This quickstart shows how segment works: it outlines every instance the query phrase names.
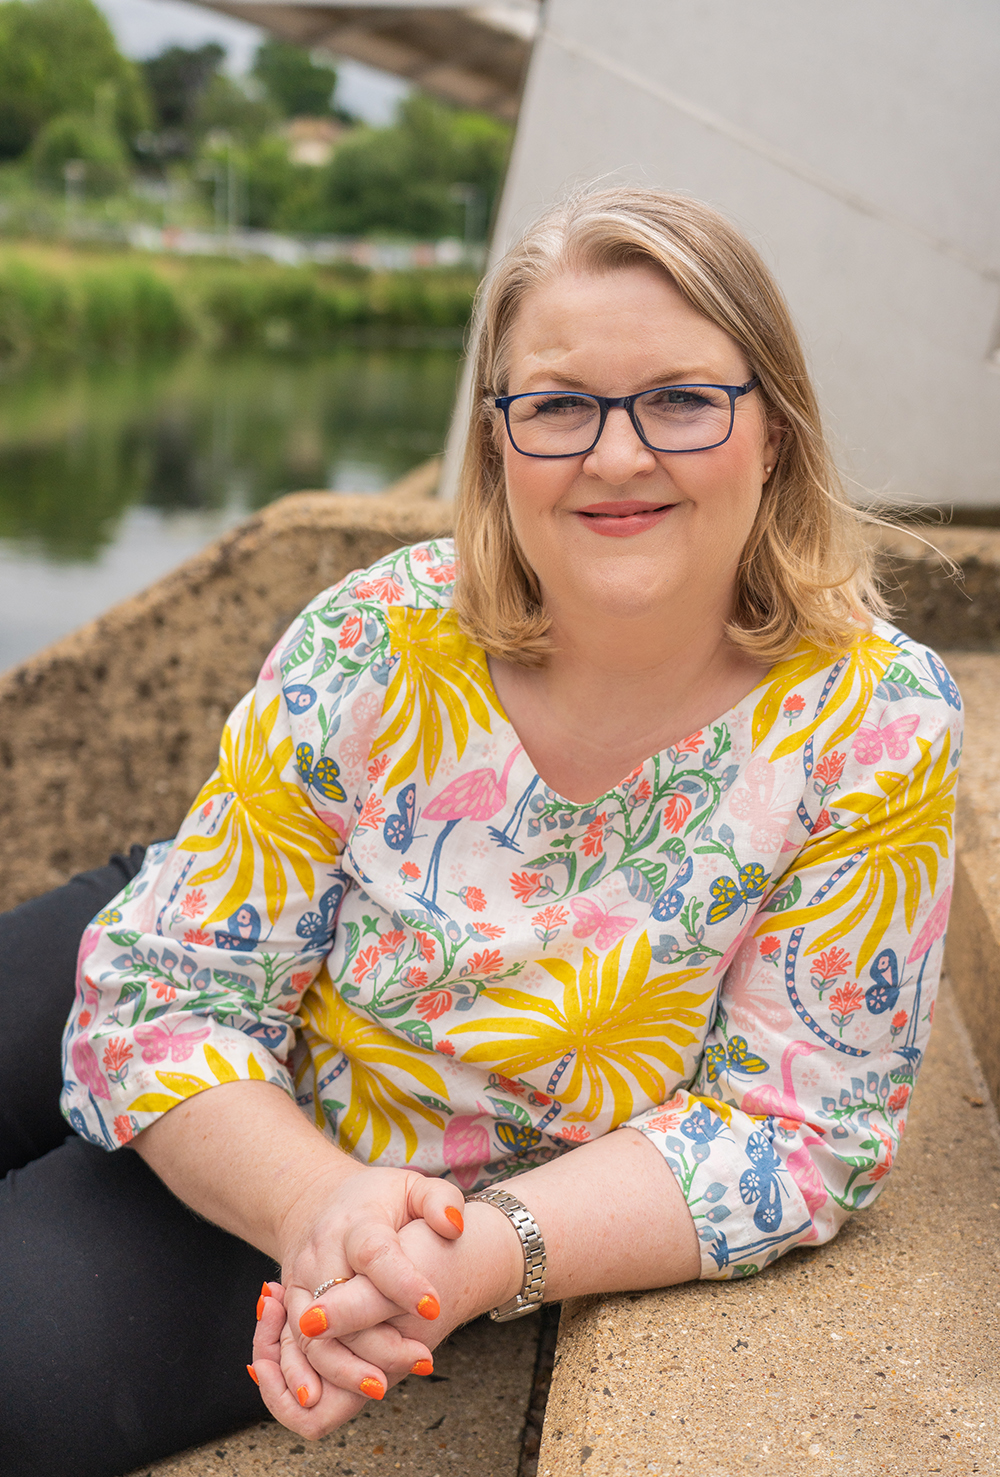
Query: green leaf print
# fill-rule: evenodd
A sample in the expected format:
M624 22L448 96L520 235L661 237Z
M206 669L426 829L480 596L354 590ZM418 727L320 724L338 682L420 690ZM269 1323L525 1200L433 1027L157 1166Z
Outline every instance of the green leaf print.
M765 903L761 911L765 913L776 913L788 910L797 903L801 895L802 887L801 876L795 875L790 882L782 886L767 903Z

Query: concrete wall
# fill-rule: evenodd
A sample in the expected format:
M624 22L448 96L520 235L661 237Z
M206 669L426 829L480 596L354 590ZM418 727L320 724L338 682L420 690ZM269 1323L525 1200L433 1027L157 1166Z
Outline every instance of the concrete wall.
M831 430L861 486L904 498L965 506L1000 503L1000 363L993 357L1000 328L1000 111L995 104L1000 65L1000 9L990 0L856 0L829 5L773 0L742 6L723 0L547 0L532 59L493 250L499 253L537 212L570 186L604 176L662 186L710 200L746 230L776 271L807 344Z

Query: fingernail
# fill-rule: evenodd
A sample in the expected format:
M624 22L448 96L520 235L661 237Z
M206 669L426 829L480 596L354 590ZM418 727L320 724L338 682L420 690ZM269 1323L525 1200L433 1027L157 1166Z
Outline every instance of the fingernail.
M262 1299L272 1296L268 1285L265 1281L262 1285L261 1294Z
M306 1337L314 1338L326 1331L328 1323L324 1310L317 1306L307 1310L300 1318L299 1323L300 1330Z
M420 1316L428 1320L434 1320L440 1315L440 1306L438 1300L432 1294L425 1294L417 1304L417 1311Z
M384 1386L377 1380L372 1377L365 1377L360 1383L359 1387L361 1392L370 1398L378 1400L384 1399L385 1391Z
M255 1384L259 1387L259 1379L252 1364L247 1364L246 1368L249 1375Z
M260 1321L265 1307L265 1296L262 1294L258 1299L256 1306L256 1317L257 1321Z
M464 1220L460 1211L455 1206L447 1206L445 1210L446 1217L458 1231L461 1234L464 1230Z
M411 1369L410 1373L420 1376L429 1376L433 1371L433 1362L427 1359L423 1359L416 1362Z
M308 1388L303 1385L298 1388L296 1393L300 1406L304 1407L308 1404L310 1396Z

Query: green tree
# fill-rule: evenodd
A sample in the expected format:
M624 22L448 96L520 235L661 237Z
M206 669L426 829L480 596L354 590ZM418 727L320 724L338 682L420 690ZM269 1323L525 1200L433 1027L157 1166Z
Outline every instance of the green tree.
M327 63L315 61L307 50L284 41L272 39L263 42L256 52L252 71L278 109L285 117L330 115L332 111L332 94L338 78L335 69Z
M480 207L471 213L474 237L483 235L501 182L509 149L511 130L507 125L485 114L454 109L425 95L414 92L403 102L397 123L388 128L359 130L339 147L325 173L323 199L311 228L345 234L362 234L378 231L425 237L464 234L467 197Z
M194 146L198 108L203 95L217 73L225 57L224 48L215 42L196 48L170 46L142 62L141 66L151 98L155 117L156 137L147 141L151 151L163 157L189 155Z
M138 67L119 53L106 19L91 0L4 0L0 5L0 158L14 158L23 154L46 123L66 113L89 114L110 111L112 127L130 143L150 119L149 99Z
M241 85L224 74L220 73L213 77L199 100L194 123L200 135L223 132L244 145L250 145L258 140L279 121L276 109L268 99L254 97Z
M117 133L86 115L68 113L59 116L45 125L36 137L30 151L31 170L40 183L59 188L63 186L65 165L70 161L81 161L84 166L81 183L86 193L98 196L110 194L124 187L129 177L128 160L121 140Z

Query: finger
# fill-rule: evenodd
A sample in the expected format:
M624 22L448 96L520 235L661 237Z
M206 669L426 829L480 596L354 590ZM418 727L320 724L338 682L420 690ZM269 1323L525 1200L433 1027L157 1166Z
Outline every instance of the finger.
M431 1176L419 1176L409 1192L409 1205L414 1218L422 1218L436 1232L449 1240L456 1240L464 1232L464 1197L457 1187L441 1179Z
M301 1334L301 1339L340 1338L399 1316L406 1311L379 1292L367 1277L357 1276L314 1301L300 1288L290 1287L286 1293L286 1304L290 1325Z
M352 1267L367 1278L384 1296L405 1312L414 1313L428 1321L435 1321L440 1313L440 1303L436 1290L426 1277L416 1269L405 1254L395 1230L386 1225L375 1225L349 1235L345 1238L344 1251Z
M294 1377L296 1394L303 1386L309 1395L324 1384L374 1400L382 1400L389 1386L402 1375L397 1373L393 1381L378 1362L360 1356L338 1339L309 1341L304 1352L293 1341L294 1356L290 1351L282 1358L287 1380ZM314 1400L300 1393L300 1403L305 1405L315 1404Z
M261 1319L266 1299L273 1297L277 1298L279 1303L283 1303L284 1289L281 1283L271 1283L264 1281L256 1306L256 1315L258 1322Z
M429 1347L419 1340L405 1337L390 1324L382 1324L355 1335L348 1336L341 1342L360 1359L367 1360L384 1370L391 1385L409 1374L428 1375L434 1371L433 1356Z

